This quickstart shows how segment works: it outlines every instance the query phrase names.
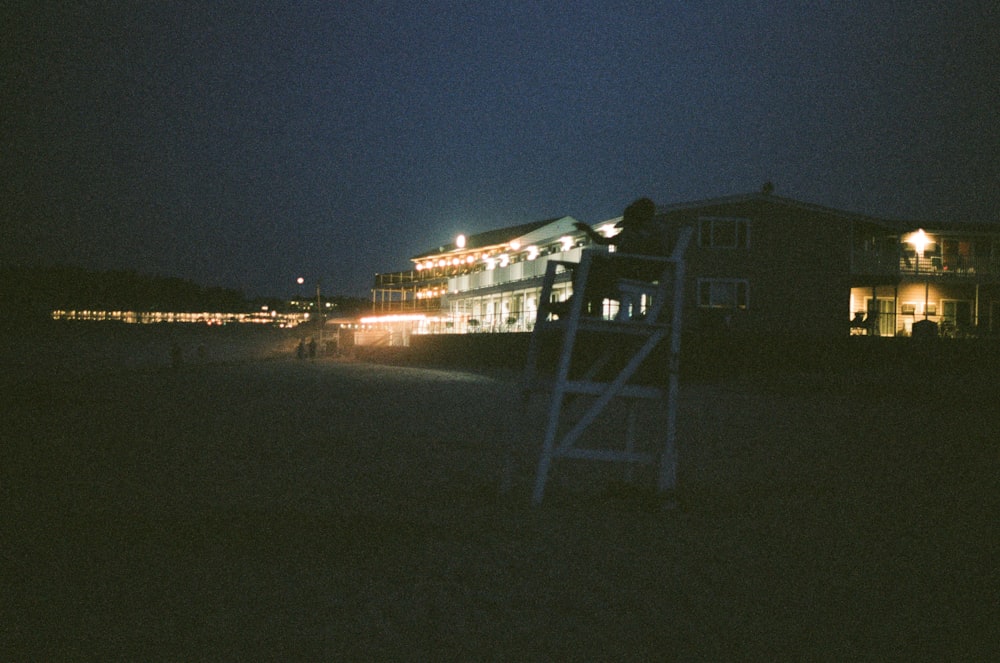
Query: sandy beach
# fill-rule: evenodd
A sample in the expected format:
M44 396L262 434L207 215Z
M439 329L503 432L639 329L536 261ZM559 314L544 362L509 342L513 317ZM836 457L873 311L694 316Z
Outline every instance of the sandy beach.
M681 385L680 508L661 509L651 492L652 476L640 471L630 487L618 467L557 462L542 507L528 503L545 402L518 400L515 373L382 365L331 359L297 361L288 353L170 367L165 362L74 371L8 371L2 383L4 434L2 468L4 591L0 659L17 660L986 660L997 657L999 472L994 394L935 391L876 393L870 388L845 389L816 378L768 383L714 381ZM497 492L507 444L515 449L514 485L507 495ZM649 411L643 425L655 432L662 414Z

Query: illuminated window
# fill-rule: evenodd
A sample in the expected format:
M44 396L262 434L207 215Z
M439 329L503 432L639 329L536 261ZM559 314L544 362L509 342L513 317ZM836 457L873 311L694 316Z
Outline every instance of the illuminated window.
M699 246L709 248L749 248L749 220L744 218L702 217L699 221Z
M698 280L697 287L698 307L714 308L748 309L748 282L743 279L715 279L707 278Z

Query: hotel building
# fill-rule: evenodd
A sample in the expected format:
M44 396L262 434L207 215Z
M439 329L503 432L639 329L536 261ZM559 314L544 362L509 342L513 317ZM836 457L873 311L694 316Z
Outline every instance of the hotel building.
M686 330L702 334L729 334L759 337L835 338L846 335L909 336L924 330L950 337L997 335L1000 331L1000 226L986 223L906 222L850 213L761 192L657 207L657 218L671 233L681 226L695 227L694 240L687 251ZM376 274L370 323L395 321L410 333L527 332L533 328L546 261L554 259L576 262L590 241L567 216L456 238L445 244L412 257L409 271ZM616 232L617 217L593 226L607 237ZM553 291L556 299L563 300L572 292L568 277ZM606 315L615 314L610 301Z

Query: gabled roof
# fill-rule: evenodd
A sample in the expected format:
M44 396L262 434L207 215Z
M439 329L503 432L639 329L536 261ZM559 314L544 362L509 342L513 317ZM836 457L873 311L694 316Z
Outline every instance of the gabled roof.
M492 230L473 235L467 236L465 245L462 250L467 250L500 245L522 237L555 222L569 217L556 217L548 219ZM412 257L411 260L416 260L457 250L460 248L452 241L451 243L423 252Z
M699 208L751 202L758 202L835 216L840 218L861 221L880 226L890 232L906 232L918 228L923 228L929 231L946 233L951 232L967 234L974 233L995 233L1000 231L1000 224L980 221L931 221L924 219L908 219L880 217L832 208L775 195L758 192L753 193L657 206L657 213L662 214Z
M761 192L750 193L657 206L657 214L715 206L753 202L757 202L798 209L811 212L828 214L844 218L848 218L886 225L892 225L900 222L895 220L841 210L811 203L804 202L789 198Z

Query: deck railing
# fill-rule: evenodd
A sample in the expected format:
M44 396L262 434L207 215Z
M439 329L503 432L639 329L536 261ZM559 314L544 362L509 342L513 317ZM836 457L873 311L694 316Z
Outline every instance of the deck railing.
M1000 280L1000 259L993 257L972 257L956 255L932 256L919 256L911 252L885 253L866 251L855 251L852 256L852 274L893 276L949 277L977 280Z

